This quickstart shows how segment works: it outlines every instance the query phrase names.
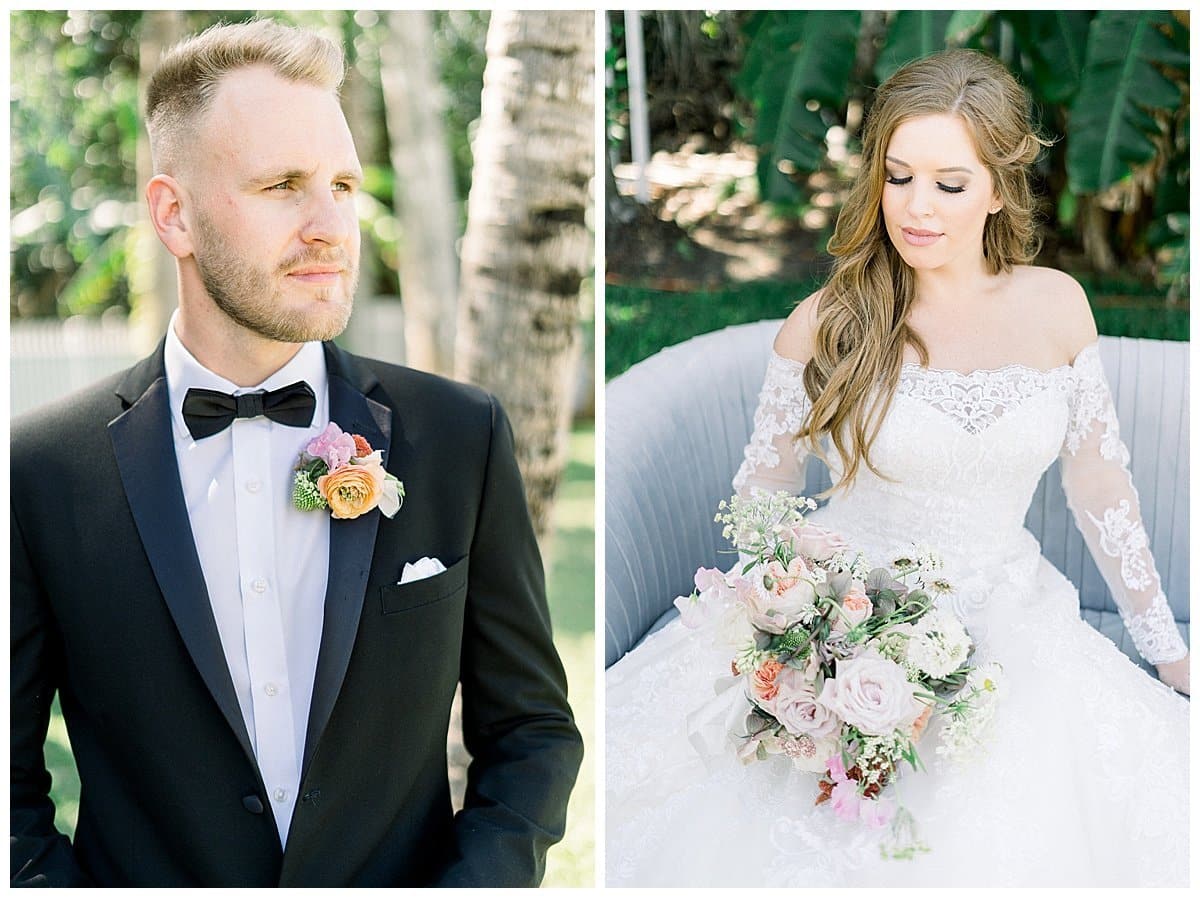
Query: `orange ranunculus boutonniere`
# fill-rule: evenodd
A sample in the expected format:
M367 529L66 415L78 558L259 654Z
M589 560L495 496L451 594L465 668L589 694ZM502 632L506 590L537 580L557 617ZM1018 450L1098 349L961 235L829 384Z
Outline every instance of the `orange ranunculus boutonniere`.
M329 509L335 519L353 519L377 507L387 517L393 517L402 505L405 494L403 483L384 469L381 452L372 448L362 435L345 433L337 424L330 422L323 433L308 443L297 462L293 490L293 503L299 510Z

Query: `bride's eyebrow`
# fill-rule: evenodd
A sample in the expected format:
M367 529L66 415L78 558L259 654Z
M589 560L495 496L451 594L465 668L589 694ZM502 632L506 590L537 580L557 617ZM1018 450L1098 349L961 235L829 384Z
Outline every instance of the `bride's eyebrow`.
M968 167L954 166L936 169L937 173L943 173L960 172L968 174L975 174L974 170ZM889 155L885 156L885 160L895 165L910 169L913 167L905 162Z

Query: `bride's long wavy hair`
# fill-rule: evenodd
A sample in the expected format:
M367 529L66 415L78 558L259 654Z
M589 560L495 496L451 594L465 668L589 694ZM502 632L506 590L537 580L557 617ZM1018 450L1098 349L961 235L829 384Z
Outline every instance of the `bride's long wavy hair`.
M926 366L928 350L907 321L915 296L915 277L887 237L881 209L886 149L897 126L908 119L936 113L961 117L974 141L976 152L989 171L1002 208L987 218L983 233L983 253L988 272L995 275L1034 258L1039 245L1034 216L1035 201L1026 171L1046 142L1030 128L1030 97L1001 63L976 50L950 50L910 62L894 73L878 90L864 129L861 169L850 190L827 248L836 261L821 294L812 358L804 369L804 383L813 408L798 437L824 458L819 440L828 433L842 462L843 475L835 489L848 487L863 463L878 476L884 476L870 461L869 452L892 400L900 376L905 345L912 344Z

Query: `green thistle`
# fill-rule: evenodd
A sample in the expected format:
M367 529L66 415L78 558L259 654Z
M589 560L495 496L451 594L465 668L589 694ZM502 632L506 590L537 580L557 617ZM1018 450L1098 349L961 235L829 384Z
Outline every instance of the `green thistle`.
M303 511L324 509L328 507L326 502L307 470L298 470L295 475L294 481L293 500L294 506Z

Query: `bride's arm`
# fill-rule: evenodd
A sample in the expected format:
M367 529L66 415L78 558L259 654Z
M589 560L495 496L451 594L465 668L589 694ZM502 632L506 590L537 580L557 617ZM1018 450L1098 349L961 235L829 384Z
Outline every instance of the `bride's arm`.
M1070 509L1113 596L1123 620L1140 654L1157 668L1161 681L1189 695L1188 651L1162 589L1141 516L1138 495L1129 471L1129 453L1119 435L1116 411L1100 359L1098 343L1092 342L1080 351L1073 364L1074 379L1067 432L1061 452L1063 483Z
M815 316L816 296L799 304L785 323L775 341L755 413L753 433L744 451L744 459L733 480L733 490L746 497L754 488L773 492L783 490L797 495L804 489L806 450L795 438L812 405L803 386L804 359L809 357L808 347Z

